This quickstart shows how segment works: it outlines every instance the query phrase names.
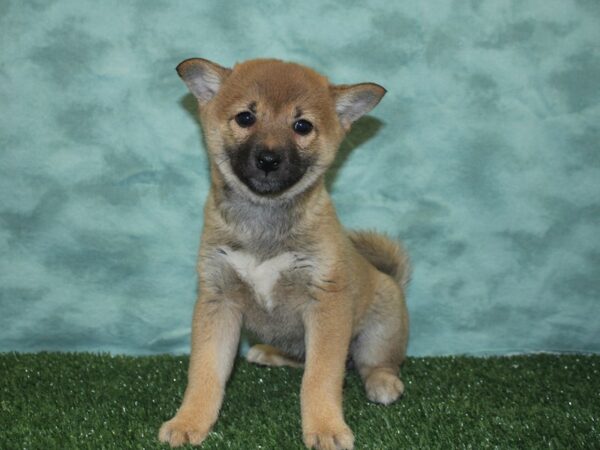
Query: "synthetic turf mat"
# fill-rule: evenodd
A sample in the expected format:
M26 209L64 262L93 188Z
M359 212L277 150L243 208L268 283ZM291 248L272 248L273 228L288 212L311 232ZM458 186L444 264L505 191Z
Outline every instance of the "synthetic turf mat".
M534 355L492 358L451 357L409 358L401 372L407 391L400 401L388 408L367 402L359 377L353 372L347 373L344 394L345 418L356 435L356 449L441 448L600 448L600 355ZM157 442L157 428L177 410L185 386L188 358L169 356L130 357L79 353L73 354L42 353L36 354L0 354L0 449L33 448L137 448L167 448ZM202 447L206 449L302 449L299 394L302 371L297 369L257 367L240 360L236 364L219 421Z

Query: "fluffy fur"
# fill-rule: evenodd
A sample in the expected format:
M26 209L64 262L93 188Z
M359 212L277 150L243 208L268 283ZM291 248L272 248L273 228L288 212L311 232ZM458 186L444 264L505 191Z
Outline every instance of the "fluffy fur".
M216 421L234 359L242 325L266 342L251 349L247 359L261 364L305 366L301 392L303 438L306 446L322 449L353 449L353 434L344 421L342 406L342 382L348 356L363 378L368 399L385 404L395 401L405 389L398 375L405 353L408 335L408 317L403 294L408 275L407 257L398 244L373 232L345 232L339 221L322 179L351 123L372 109L386 93L382 87L372 83L336 86L310 68L274 60L252 60L228 69L199 58L183 61L177 71L198 100L201 122L211 163L211 188L205 207L205 222L198 266L200 294L194 311L189 379L183 402L175 417L163 425L158 436L175 447L185 443L200 444ZM261 170L257 160L265 149L281 156L281 165L272 171ZM297 120L309 121L314 128L304 135L293 130ZM244 111L256 119L250 126L240 125L235 117Z

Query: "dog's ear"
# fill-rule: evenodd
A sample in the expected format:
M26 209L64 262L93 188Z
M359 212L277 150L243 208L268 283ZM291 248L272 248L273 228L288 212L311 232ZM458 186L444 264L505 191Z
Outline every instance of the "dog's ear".
M336 111L343 127L346 131L349 130L352 123L370 111L376 106L386 93L386 89L379 85L374 83L362 83L351 85L337 85L331 86L331 90L335 103Z
M201 105L204 105L214 97L223 82L231 72L231 70L220 66L208 60L200 58L192 58L183 61L177 66L176 71L186 84L192 93L198 100Z

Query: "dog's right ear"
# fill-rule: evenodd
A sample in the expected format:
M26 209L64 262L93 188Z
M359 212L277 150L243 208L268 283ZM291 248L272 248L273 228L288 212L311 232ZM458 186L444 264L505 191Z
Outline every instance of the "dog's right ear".
M208 60L200 58L192 58L183 61L177 66L176 71L186 84L192 93L198 100L200 105L204 105L212 99L218 91L222 83L227 77L231 73L231 69L224 68Z

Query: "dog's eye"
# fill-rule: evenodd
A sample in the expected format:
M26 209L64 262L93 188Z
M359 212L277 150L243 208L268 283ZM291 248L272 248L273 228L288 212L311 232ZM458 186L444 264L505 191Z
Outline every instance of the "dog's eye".
M243 128L246 128L251 126L255 123L256 119L256 118L252 112L248 111L244 111L239 113L235 116L235 120L238 125Z
M312 131L313 127L312 123L306 120L302 119L300 119L293 124L293 128L296 133L302 135L306 135Z

